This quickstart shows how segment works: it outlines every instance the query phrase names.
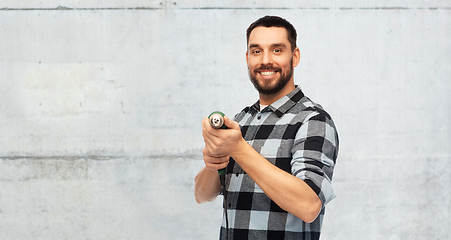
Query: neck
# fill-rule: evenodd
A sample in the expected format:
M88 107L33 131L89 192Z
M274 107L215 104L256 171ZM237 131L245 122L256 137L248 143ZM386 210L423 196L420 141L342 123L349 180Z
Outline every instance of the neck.
M269 105L273 103L289 93L295 89L295 87L293 79L291 79L285 86L283 89L278 92L274 94L270 94L270 95L259 93L260 104L265 105Z

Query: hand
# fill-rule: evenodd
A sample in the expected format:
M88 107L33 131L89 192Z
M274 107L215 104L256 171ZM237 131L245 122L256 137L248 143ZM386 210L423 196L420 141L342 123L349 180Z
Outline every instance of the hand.
M207 148L204 148L202 152L204 161L207 168L215 170L219 170L227 167L229 160L230 157L226 155L218 155L212 154L205 149Z
M202 152L204 156L204 161L207 167L216 170L221 169L227 166L229 158L233 154L237 147L239 142L244 141L241 135L239 124L233 121L226 116L224 116L224 124L230 129L216 129L212 128L209 122L208 118L204 118L202 122L202 136L204 137L205 147Z

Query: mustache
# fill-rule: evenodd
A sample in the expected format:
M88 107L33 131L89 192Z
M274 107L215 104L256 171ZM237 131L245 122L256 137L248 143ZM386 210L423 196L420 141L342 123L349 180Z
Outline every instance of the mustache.
M261 66L255 69L254 70L255 73L259 71L265 71L263 70L270 71L280 71L281 69L282 68L271 66L273 65L261 65Z

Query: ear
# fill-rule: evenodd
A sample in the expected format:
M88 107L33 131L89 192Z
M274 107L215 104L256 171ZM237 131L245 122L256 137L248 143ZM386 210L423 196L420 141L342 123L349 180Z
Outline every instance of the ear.
M248 66L248 51L246 51L246 62Z
M293 52L293 68L297 66L299 64L300 60L300 51L298 47L297 46Z

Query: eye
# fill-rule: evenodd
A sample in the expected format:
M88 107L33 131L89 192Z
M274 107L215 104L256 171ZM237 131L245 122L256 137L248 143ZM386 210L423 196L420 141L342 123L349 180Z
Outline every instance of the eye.
M280 49L274 49L275 54L276 53L279 53L283 51Z
M258 54L262 51L258 50L253 50L252 53L257 54Z

